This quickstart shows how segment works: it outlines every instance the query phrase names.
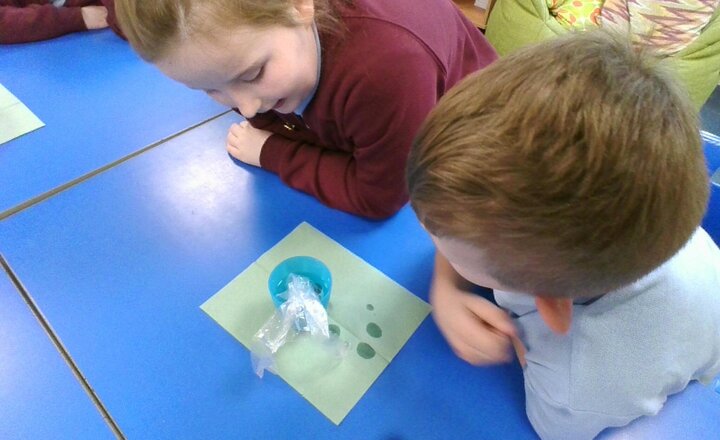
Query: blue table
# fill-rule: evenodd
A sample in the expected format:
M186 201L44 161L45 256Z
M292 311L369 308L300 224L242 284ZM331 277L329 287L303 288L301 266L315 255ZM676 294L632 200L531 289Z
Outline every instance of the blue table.
M73 34L57 39L29 44L0 46L0 82L44 122L46 126L0 146L0 219L28 202L134 152L227 110L200 92L191 90L164 77L152 66L139 59L126 43L108 30L98 32Z
M201 304L301 222L307 221L425 300L432 267L433 246L407 207L387 222L370 222L322 206L314 199L286 187L273 174L233 163L219 144L236 115L228 114L186 133L50 199L0 222L0 250L28 289L117 424L128 438L319 438L408 439L455 438L536 438L525 416L521 370L516 364L478 369L463 363L452 354L431 319L427 319L339 427L332 424L283 381L272 375L260 380L251 373L248 352L198 308ZM673 398L658 418L640 420L627 428L606 432L604 436L622 438L626 431L650 438L666 438L666 426L677 426L686 438L704 438L708 432L720 430L715 394L705 388L691 387L690 392ZM698 422L687 426L683 421L694 417Z
M0 439L114 439L112 433L59 353L3 270L0 269Z
M478 438L535 438L524 415L521 373L518 366L476 369L462 363L451 353L430 318L426 321L340 426L336 427L279 378L272 376L260 380L252 374L248 352L198 308L201 304L302 221L309 222L416 294L426 296L434 249L408 208L387 222L372 222L323 207L314 199L284 186L274 174L234 164L217 142L225 137L227 125L238 117L230 114L186 133L130 161L0 223L0 249L24 283L127 438L292 438L298 426L304 426L308 438L440 438L450 430Z
M720 145L709 139L704 144L704 150L707 161L709 174L714 177L711 187L711 195L706 216L702 225L714 239L716 243L720 243Z

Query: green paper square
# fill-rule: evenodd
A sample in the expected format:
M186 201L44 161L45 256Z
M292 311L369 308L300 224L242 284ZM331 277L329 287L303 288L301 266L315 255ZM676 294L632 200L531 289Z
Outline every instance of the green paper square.
M0 144L4 143L41 127L45 125L40 120L21 102L0 83Z
M317 377L307 374L307 366L323 360L321 351L301 337L279 351L276 358L278 374L334 423L339 424L395 356L430 311L429 305L340 245L308 224L304 222L202 305L201 309L246 347L250 347L254 335L275 311L268 292L267 281L270 273L275 266L287 258L300 255L312 256L324 262L332 273L333 285L328 310L329 322L340 327L340 338L350 343L350 349L339 365ZM373 358L366 359L357 354L357 347L360 342L368 344L377 352ZM370 336L366 326L372 322L381 328L383 334L379 337Z

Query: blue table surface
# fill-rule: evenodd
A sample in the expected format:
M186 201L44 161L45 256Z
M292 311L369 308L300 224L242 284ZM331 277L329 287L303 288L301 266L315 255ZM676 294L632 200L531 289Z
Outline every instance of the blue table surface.
M0 439L71 439L75 438L100 439L110 439L115 438L101 416L76 379L68 366L45 333L4 271L0 271Z
M713 238L716 243L720 243L720 182L713 182L711 189L711 195L706 216L703 222L703 226ZM704 151L707 162L709 174L711 175L720 173L720 145L709 141L704 142Z
M0 222L0 250L16 272L119 427L128 438L352 438L375 439L494 438L536 438L524 414L522 374L518 364L474 369L454 356L430 318L425 321L339 427L331 423L282 380L270 374L261 380L252 374L247 350L202 312L198 307L301 222L307 221L423 299L427 299L434 249L408 207L386 222L371 222L327 208L312 198L284 186L277 177L262 170L233 163L219 144L236 115L228 114L192 130L44 202ZM720 432L720 397L708 388L694 386L672 399L658 417L638 421L625 428L605 432L607 438L626 438L628 432L648 438L678 438L667 435L681 432L684 438L706 438L707 432Z
M200 122L227 110L200 92L191 90L161 75L159 71L136 56L127 43L108 30L73 34L53 40L21 45L0 45L0 82L47 125L0 146L0 215L23 203Z

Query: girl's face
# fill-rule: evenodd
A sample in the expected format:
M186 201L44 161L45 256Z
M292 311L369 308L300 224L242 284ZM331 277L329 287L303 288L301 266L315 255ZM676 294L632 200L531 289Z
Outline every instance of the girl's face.
M261 28L250 26L242 26L220 34L216 39L200 38L181 42L164 58L157 62L158 68L169 77L193 89L202 90L221 104L238 108L244 117L249 118L272 109L282 113L291 113L311 94L318 80L318 51L311 19L296 27L276 26Z

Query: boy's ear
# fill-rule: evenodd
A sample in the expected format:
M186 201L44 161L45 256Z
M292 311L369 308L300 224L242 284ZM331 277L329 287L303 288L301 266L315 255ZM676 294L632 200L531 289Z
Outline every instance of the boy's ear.
M573 302L571 298L554 297L537 295L535 299L536 306L541 317L551 330L560 334L565 334L569 331L572 320L572 312Z
M297 15L298 21L303 24L312 24L314 17L314 0L293 0L294 8Z

